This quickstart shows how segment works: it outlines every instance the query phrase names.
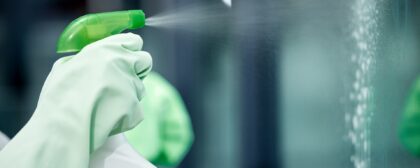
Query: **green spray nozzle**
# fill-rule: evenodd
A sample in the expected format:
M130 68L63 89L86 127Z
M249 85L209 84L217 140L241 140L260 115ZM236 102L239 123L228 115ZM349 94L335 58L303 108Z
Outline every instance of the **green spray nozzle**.
M122 11L101 13L84 15L85 16L80 17L69 24L61 35L58 42L57 51L59 53L77 52L87 45L98 40L102 39L111 35L117 34L127 29L136 29L141 28L145 26L145 13L141 10L129 10L127 11Z

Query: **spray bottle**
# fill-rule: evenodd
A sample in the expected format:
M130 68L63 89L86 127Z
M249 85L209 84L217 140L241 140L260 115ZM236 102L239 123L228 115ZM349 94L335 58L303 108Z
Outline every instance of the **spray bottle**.
M141 28L145 26L145 13L141 10L129 10L127 11L123 11L111 12L92 14L85 15L75 20L69 24L61 35L59 39L57 49L57 53L77 52L87 45L94 42L115 34L121 33L123 31L129 29L136 29Z

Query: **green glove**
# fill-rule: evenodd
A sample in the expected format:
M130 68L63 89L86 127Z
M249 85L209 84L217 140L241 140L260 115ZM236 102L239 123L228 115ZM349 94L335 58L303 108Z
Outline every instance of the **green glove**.
M109 136L126 131L136 126L143 118L140 101L143 97L144 89L141 78L145 77L152 68L152 59L148 53L141 51L142 40L139 36L132 34L118 34L93 43L87 46L79 53L72 57L66 57L59 60L55 63L42 89L36 110L30 120L0 153L0 168L88 168L89 164L90 154L103 145Z
M193 140L193 132L191 126L191 122L188 113L180 96L176 89L167 81L162 77L156 73L151 72L144 82L145 86L147 89L146 96L141 103L144 105L144 110L145 120L139 125L125 134L129 142L140 154L153 163L157 165L176 166L184 157L190 148Z
M420 78L419 78L412 89L411 94L406 105L403 115L402 120L400 127L400 139L403 145L411 152L417 156L420 156Z

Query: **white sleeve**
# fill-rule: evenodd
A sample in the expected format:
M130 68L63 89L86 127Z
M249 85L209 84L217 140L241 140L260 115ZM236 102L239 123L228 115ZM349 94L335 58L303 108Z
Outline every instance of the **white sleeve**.
M123 135L124 134L119 134L109 138L107 142L103 146L93 153L92 152L90 163L90 168L156 168L156 167L136 152L127 141Z
M0 133L0 150L9 142L9 138L4 134L1 132Z

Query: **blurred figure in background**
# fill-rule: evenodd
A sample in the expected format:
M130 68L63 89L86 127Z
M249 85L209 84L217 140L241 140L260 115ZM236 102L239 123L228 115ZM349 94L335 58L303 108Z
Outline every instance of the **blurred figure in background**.
M193 139L193 133L189 116L183 101L177 90L166 80L162 76L155 72L151 72L144 81L145 87L147 90L145 98L140 102L143 103L145 120L135 128L125 133L126 136L130 144L143 156L156 165L160 165L174 167L180 163L190 149Z
M420 78L418 78L416 82L414 84L412 89L405 107L403 115L401 124L400 125L400 139L403 145L413 154L419 157L420 157Z

